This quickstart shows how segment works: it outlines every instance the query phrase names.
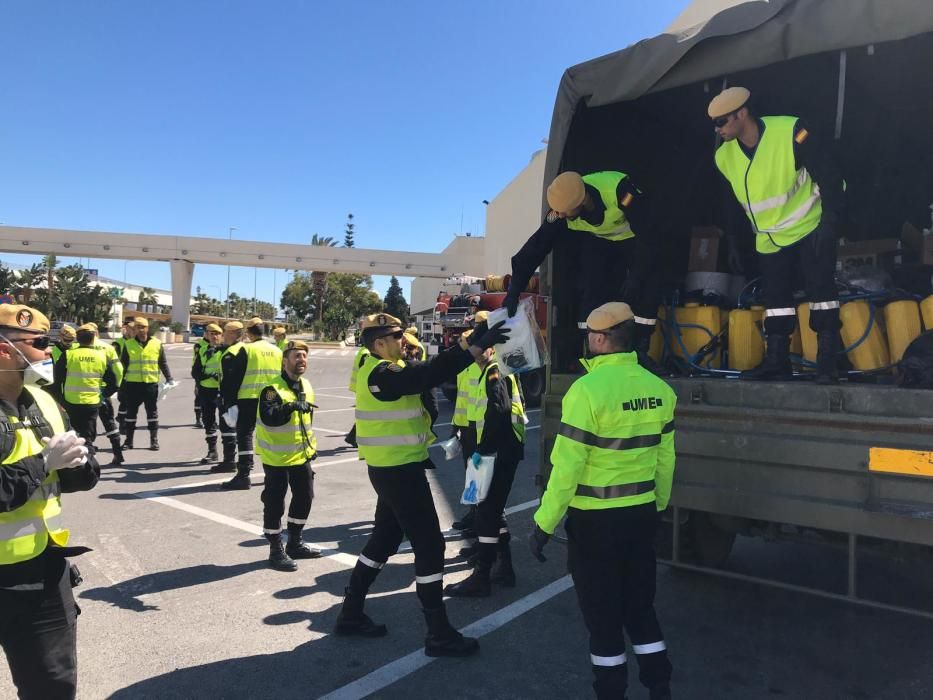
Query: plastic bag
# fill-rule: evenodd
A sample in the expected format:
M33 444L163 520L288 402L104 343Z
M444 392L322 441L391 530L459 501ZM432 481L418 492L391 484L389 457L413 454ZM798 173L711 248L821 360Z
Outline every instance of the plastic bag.
M462 446L457 436L453 436L439 443L444 451L446 461L454 460L462 454Z
M495 460L495 455L489 455L480 457L479 465L474 465L472 459L468 460L465 475L465 487L460 502L465 505L477 505L486 499L492 479Z
M169 391L177 387L181 383L174 379L172 382L168 382L160 384L159 392L157 400L164 400Z
M545 365L548 361L545 342L534 316L534 302L527 297L519 303L515 317L509 318L505 307L490 312L487 322L490 327L501 321L505 321L505 327L511 330L509 338L505 343L495 346L500 372L505 375L510 375L537 369Z

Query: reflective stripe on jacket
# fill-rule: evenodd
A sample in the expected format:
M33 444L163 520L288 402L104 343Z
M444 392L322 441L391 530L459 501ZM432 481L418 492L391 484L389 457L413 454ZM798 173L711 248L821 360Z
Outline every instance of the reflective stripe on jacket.
M107 369L108 365L107 357L102 348L79 346L68 351L66 355L66 373L63 388L64 400L70 404L91 405L99 405L101 400L101 391L104 384L103 376Z
M656 501L658 510L663 510L669 501L674 469L674 412L677 396L665 382L637 365L636 353L604 354L584 363L588 373L574 381L563 400L561 422L550 457L553 466L546 490L534 518L543 531L553 533L568 506L583 510L597 510L638 505Z
M804 238L818 226L822 217L822 206L819 188L813 181L805 167L797 171L794 150L794 132L799 118L790 116L762 117L765 127L752 158L748 158L737 140L725 142L717 150L715 156L716 165L729 182L737 199L744 209L756 234L756 250L763 254L773 253Z
M363 358L371 354L367 348L363 347L357 352L354 358L352 366L348 390L355 392L358 373L359 370L362 365Z
M237 392L237 399L254 399L258 398L263 388L272 384L274 380L280 376L282 369L282 352L272 344L262 338L244 345L243 347L247 354L247 363L243 380Z
M0 565L13 564L33 559L44 551L51 540L56 546L65 546L69 537L69 531L63 528L61 516L61 493L57 472L53 472L44 479L41 485L24 504L10 512L0 513ZM15 442L12 450L0 463L0 469L31 456L39 455L44 447L35 428L13 416L6 416L15 434ZM55 400L44 391L27 386L52 435L65 433L65 425Z
M483 370L474 363L467 368L459 373L456 380L457 388L457 392L452 420L452 425L460 427L465 427L469 426L468 408L474 394Z
M379 387L370 386L370 375L380 365L389 362L369 354L366 358L357 379L355 420L357 431L356 435L360 455L371 467L390 467L422 462L428 459L428 446L434 439L430 429L430 418L423 405L420 395L408 395L392 401L379 401L372 392Z
M139 383L158 383L160 371L159 362L161 343L158 339L149 338L144 348L135 338L127 340L125 347L129 362L124 375L125 381Z
M257 416L256 431L256 451L264 466L281 466L286 467L300 465L312 459L316 451L316 438L312 431L313 412L303 413L293 411L287 424L280 426L269 426L263 423L261 413ZM284 403L296 402L299 398L280 375L264 391L274 390L281 398ZM305 400L309 403L314 402L314 391L307 379L300 378Z

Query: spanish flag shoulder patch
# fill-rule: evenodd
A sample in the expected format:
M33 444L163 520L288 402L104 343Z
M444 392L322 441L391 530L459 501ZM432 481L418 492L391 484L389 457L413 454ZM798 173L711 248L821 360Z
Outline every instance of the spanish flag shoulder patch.
M809 133L806 128L801 128L799 132L795 135L794 140L798 145L802 144L808 139Z

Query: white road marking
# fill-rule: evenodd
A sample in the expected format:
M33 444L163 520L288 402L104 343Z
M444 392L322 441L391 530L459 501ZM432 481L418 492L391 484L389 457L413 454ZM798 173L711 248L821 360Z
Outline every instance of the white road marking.
M323 396L323 397L339 399L346 400L355 400L355 395L344 396L324 393L321 393L315 390L315 397Z
M379 691L435 661L435 657L428 657L419 649L319 698L319 700L358 700ZM571 588L573 584L570 576L566 575L561 578L493 613L465 627L462 632L468 636L482 637L502 627L518 617Z
M351 411L355 410L355 407L347 407L347 408L319 410L315 409L315 415L327 413L346 411Z
M328 350L323 353L327 356L331 356L335 354L338 351L334 350Z
M350 352L345 350L340 352L340 356L345 356L351 353Z

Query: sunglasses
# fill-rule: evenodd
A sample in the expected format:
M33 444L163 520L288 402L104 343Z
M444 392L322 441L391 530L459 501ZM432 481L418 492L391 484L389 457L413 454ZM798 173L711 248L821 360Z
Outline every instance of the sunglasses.
M10 342L16 343L19 342L28 344L38 350L48 349L51 343L51 338L47 335L43 336L39 336L31 338L24 338L10 339Z
M390 337L399 340L403 337L405 331L399 331L389 333L380 337L384 338L388 338Z
M712 120L712 122L715 128L721 128L727 124L735 114L734 112Z

